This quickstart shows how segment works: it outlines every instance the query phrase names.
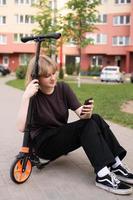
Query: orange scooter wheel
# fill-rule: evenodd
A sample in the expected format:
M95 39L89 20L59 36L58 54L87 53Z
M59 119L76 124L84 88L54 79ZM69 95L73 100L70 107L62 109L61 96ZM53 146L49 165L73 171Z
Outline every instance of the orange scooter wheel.
M30 160L31 159L27 159L25 166L25 167L24 171L23 168L24 158L19 158L21 159L16 159L13 163L10 169L10 176L13 182L17 183L18 184L24 183L29 177L31 173L32 169L32 164Z

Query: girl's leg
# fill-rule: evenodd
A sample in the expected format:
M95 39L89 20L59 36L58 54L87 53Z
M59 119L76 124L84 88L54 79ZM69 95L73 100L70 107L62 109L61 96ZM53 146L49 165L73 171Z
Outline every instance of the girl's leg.
M75 122L73 123L67 124L58 128L48 129L47 131L47 129L43 132L39 133L41 134L35 138L34 143L35 150L37 154L39 157L51 160L53 160L78 148L82 145L80 145L80 139L79 141L78 135L75 130L76 128L76 124ZM45 139L45 135L51 135L46 138Z
M102 117L96 114L94 114L93 113L92 118L96 123L100 129L101 134L102 134L104 139L108 145L108 146L116 159L117 155L121 160L125 157L126 153L127 153L125 149L121 146L111 130L109 126L104 120Z
M111 174L107 167L105 167L105 166L114 162L115 162L114 157L108 145L101 132L101 130L95 121L95 120L91 119L89 120L79 120L79 121L68 124L59 128L54 129L54 136L52 132L51 134L52 136L47 139L48 140L43 140L43 135L44 134L45 136L45 132L43 133L40 139L42 139L40 145L37 149L39 156L43 158L52 160L64 154L72 151L76 149L81 146L82 146L85 152L93 166L97 174L96 179L96 185L101 188L117 194L128 194L132 193L132 188L127 185L124 184L117 179ZM36 145L38 143L37 139L36 141ZM51 128L50 132L53 131ZM100 172L100 176L99 178L99 174Z
M52 160L57 158L58 157L74 150L82 146L86 154L95 170L95 172L97 172L105 166L111 163L115 163L114 157L103 136L100 129L96 123L93 119L82 120L76 121L55 129L54 130L56 133L52 136L43 142L42 143L39 147L37 151L38 155L43 158ZM40 139L38 139L43 141L43 135L46 133L42 133L42 135ZM48 131L53 131L52 129Z

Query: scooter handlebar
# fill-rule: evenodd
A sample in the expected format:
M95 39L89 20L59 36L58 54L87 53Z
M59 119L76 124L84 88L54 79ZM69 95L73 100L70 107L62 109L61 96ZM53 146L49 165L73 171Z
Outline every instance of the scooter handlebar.
M59 39L61 37L61 33L53 33L49 34L36 36L26 37L22 37L21 40L22 42L26 43L26 42L34 40L35 41L40 41L41 40L42 41L46 39Z

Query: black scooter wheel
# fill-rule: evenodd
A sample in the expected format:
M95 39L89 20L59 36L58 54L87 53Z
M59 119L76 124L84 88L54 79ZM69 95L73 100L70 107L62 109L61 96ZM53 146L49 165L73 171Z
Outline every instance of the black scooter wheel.
M24 183L30 176L32 169L32 164L30 160L31 159L28 159L26 160L25 169L23 169L23 165L25 161L25 158L19 158L19 159L17 158L12 164L10 170L10 176L13 182L17 183L18 184Z

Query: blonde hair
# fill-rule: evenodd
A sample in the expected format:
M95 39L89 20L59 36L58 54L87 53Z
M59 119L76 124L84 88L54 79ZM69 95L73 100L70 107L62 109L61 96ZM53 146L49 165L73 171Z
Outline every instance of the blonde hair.
M49 57L45 55L41 55L39 56L38 65L39 69L38 72L38 76L46 76L48 73L48 69L50 68L54 71L52 72L56 72L57 70L57 64ZM26 76L25 83L26 87L32 79L32 73L35 61L35 57L33 57L30 61L28 66Z

